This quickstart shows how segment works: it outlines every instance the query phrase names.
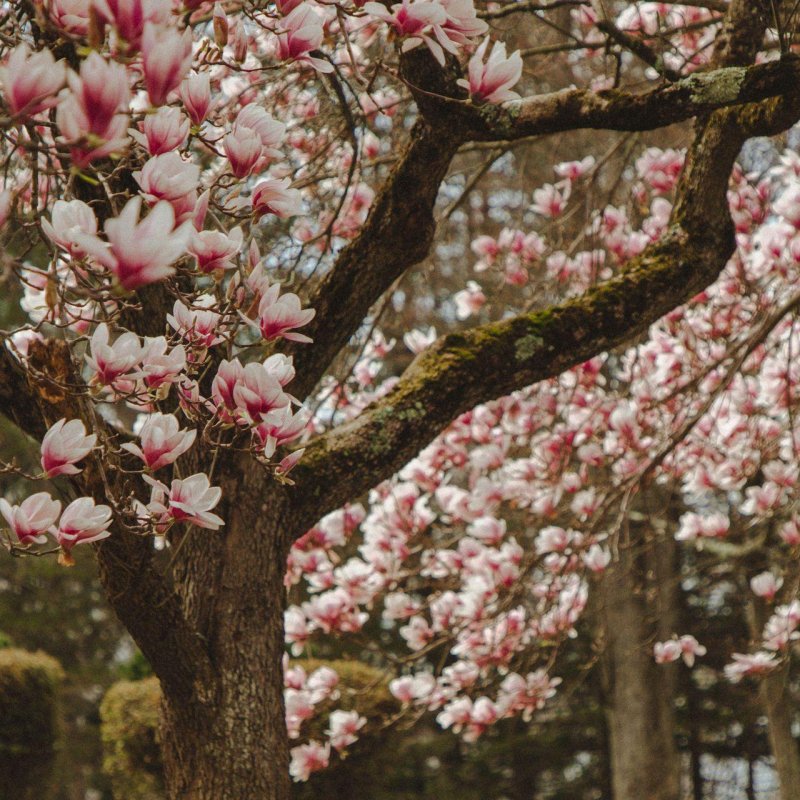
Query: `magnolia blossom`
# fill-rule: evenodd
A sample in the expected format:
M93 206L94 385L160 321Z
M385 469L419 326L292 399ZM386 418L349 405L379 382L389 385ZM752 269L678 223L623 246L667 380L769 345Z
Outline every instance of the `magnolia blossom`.
M435 327L431 326L425 330L417 329L413 329L403 335L403 341L407 348L413 353L417 354L428 348L437 339L437 333Z
M326 732L332 747L337 750L342 750L357 741L359 731L368 721L356 711L345 711L337 708L331 714L329 720L329 726Z
M77 166L84 167L94 160L105 157L122 149L128 143L127 132L128 119L126 113L130 99L130 91L127 72L124 66L104 59L98 52L92 52L81 64L79 75L71 71L66 75L70 88L63 93L57 110L56 121L64 140L70 144L70 156Z
M691 635L685 635L662 642L657 642L654 646L655 663L662 664L676 661L682 657L687 667L693 667L696 656L704 656L708 650Z
M202 231L194 233L187 249L197 259L197 267L200 272L211 273L218 270L231 269L236 266L232 260L240 251L243 237L242 230L237 226L227 233L219 231Z
M522 70L522 59L518 50L507 57L505 43L495 42L488 59L484 62L489 40L487 36L470 59L468 69L468 80L460 79L458 83L468 89L471 97L475 102L500 103L519 99L519 94L510 90L521 78Z
M246 322L259 330L263 338L268 341L282 338L292 341L307 343L312 341L309 337L295 332L291 329L305 326L315 317L315 309L302 309L299 297L293 293L280 294L280 284L273 284L263 295L259 304L258 313L258 323L245 317Z
M24 546L34 543L41 544L46 541L45 533L53 526L58 518L61 508L61 503L54 499L46 492L39 492L28 497L19 505L12 505L4 498L0 498L0 512L19 541Z
M425 44L439 63L444 66L445 62L444 49L456 55L458 47L448 36L444 29L448 21L448 16L443 6L437 2L402 0L402 3L393 4L388 11L381 3L369 2L364 5L364 11L387 22L392 28L396 36L404 40L402 48L404 52Z
M211 107L210 77L208 72L202 73L191 73L184 81L180 88L180 96L184 107L194 126L200 126L206 118Z
M230 162L231 170L235 178L242 179L248 176L253 170L261 158L262 148L261 138L258 133L250 128L236 125L231 132L224 137L223 148Z
M155 413L148 416L139 433L141 448L131 443L124 443L122 447L137 456L143 461L147 468L153 471L173 462L190 448L195 440L197 431L193 429L188 430L180 428L180 421L172 414Z
M174 208L176 223L182 222L190 216L196 204L200 170L197 165L186 161L177 153L173 151L149 159L144 165L141 171L134 172L133 176L141 188L144 199L152 206L162 199L168 201Z
M303 3L295 8L279 22L277 34L277 55L280 60L293 60L307 63L319 72L328 73L333 71L333 65L323 59L310 55L311 51L317 50L321 44L324 36L324 31L318 15L311 5Z
M129 331L119 336L113 344L109 343L110 333L107 323L101 323L95 330L91 337L88 350L85 359L93 374L91 381L106 386L113 386L118 379L135 377L132 372L139 363L142 356L142 349L138 336L134 333Z
M141 44L145 85L152 105L160 106L165 103L170 92L178 88L192 65L192 38L191 29L187 28L182 34L170 27L162 27L152 24L145 24Z
M141 368L146 385L151 389L163 389L159 396L164 396L163 387L179 381L187 362L186 352L183 345L178 345L170 349L166 337L147 337L142 348L141 363Z
M110 219L105 223L105 232L109 240L107 245L96 236L81 235L77 242L91 256L110 270L124 289L131 290L162 279L172 274L175 270L171 265L185 252L191 235L191 221L185 222L176 229L174 207L167 201L159 201L144 220L139 221L142 198L138 195L129 200L118 217Z
M140 44L145 25L149 23L159 24L167 21L172 9L170 3L165 3L160 0L92 0L94 9L103 21L114 26L117 34L123 42L127 44L131 50L138 48Z
M75 199L70 201L58 200L54 202L51 214L51 219L42 218L41 223L43 231L54 243L76 258L81 258L85 253L77 242L76 234L94 235L97 231L97 221L94 213L90 206L80 200Z
M222 315L212 309L216 302L212 295L202 295L196 299L191 307L187 306L180 300L176 300L173 306L172 314L167 315L167 322L183 339L192 345L204 349L212 346L223 340L225 331L222 325Z
M95 505L95 501L88 497L82 497L75 500L64 509L57 527L50 528L62 550L58 563L65 565L72 565L74 561L71 556L71 548L78 544L95 542L111 536L108 528L112 520L112 509L105 505Z
M456 305L456 315L458 319L463 320L479 312L487 300L479 284L474 281L468 281L466 289L460 291L455 294L453 298Z
M758 676L766 674L778 667L779 663L774 652L761 651L751 654L734 653L732 657L733 661L724 668L725 675L732 683L736 683L746 676Z
M56 26L66 33L77 36L85 36L89 28L89 19L91 0L50 0L48 7L49 16Z
M147 509L155 518L158 525L163 526L168 520L183 521L201 528L216 530L224 524L224 519L210 512L219 502L222 492L221 488L211 486L208 476L203 473L197 473L184 479L174 479L170 487L145 475L145 479L153 488L153 494Z
M32 53L27 44L23 43L14 48L4 66L0 67L0 82L7 107L13 116L32 116L56 104L57 100L55 96L66 80L66 69L63 59L56 62L51 52L45 48Z
M267 213L271 213L281 218L302 214L301 196L299 191L290 187L290 178L281 179L268 178L259 182L253 190L251 201L253 212L256 216L262 216Z
M775 576L772 572L763 572L753 577L750 581L751 588L754 594L767 600L772 600L783 584L783 579Z
M83 422L78 419L67 420L63 418L49 428L42 441L41 448L41 464L45 477L51 478L62 474L71 475L78 474L81 470L74 464L86 457L95 445L98 437L94 434L87 435Z
M295 782L307 781L312 773L327 767L330 759L330 743L323 744L312 740L311 742L292 748L291 753L290 774Z
M186 144L189 132L190 121L178 108L170 107L161 107L154 114L150 114L145 117L142 132L131 130L130 135L143 146L147 149L151 156L156 156L183 148Z

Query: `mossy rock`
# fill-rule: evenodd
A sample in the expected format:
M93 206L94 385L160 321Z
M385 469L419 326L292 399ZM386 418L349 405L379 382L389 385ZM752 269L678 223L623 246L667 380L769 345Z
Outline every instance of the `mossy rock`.
M139 681L120 681L110 688L103 699L100 709L101 719L101 733L104 754L103 767L111 782L114 797L120 800L163 800L164 791L161 756L158 733L161 693L158 679L152 677Z
M57 660L42 652L31 652L14 648L1 648L0 653L0 754L40 754L52 751L58 734L58 710L57 695L64 676L63 669Z

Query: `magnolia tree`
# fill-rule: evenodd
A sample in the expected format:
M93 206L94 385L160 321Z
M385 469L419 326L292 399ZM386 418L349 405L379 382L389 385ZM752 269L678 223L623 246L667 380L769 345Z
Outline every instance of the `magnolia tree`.
M669 490L686 512L666 536L732 559L762 547L772 571L755 576L754 650L730 654L729 678L764 674L773 748L786 788L800 775L781 683L798 624L795 400L800 210L800 160L792 152L756 176L735 162L747 139L787 131L800 117L799 64L791 54L794 3L741 0L673 3L436 1L223 3L138 0L53 0L1 4L4 284L19 307L0 353L2 411L41 445L41 473L24 475L30 492L0 500L11 555L53 555L65 566L93 553L107 598L159 676L163 692L162 743L170 798L283 798L371 725L356 712L336 708L337 675L326 667L309 674L284 662L327 633L358 634L372 614L399 634L384 654L393 693L410 715L434 710L441 725L474 740L500 719L534 714L558 691L557 661L597 584L606 610L609 651L623 653L611 691L619 713L610 730L617 797L679 797L668 705L650 690L661 663L702 657L705 646L664 619L654 642L631 586L641 542L625 523L640 496ZM410 323L400 344L380 332L385 310L411 304L400 282L433 250L438 222L451 238L483 177L491 177L491 210L469 216L473 256L432 330ZM552 166L550 182L504 193L509 152L547 135L582 130L648 132L695 118L686 149L647 149L629 135L604 154L589 152ZM590 187L621 185L615 203L593 203ZM305 723L325 706L324 734L310 739Z

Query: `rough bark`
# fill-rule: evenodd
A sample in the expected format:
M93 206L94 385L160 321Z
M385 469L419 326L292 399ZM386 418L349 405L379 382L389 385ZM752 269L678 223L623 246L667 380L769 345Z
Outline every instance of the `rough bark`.
M211 685L201 687L188 704L164 687L164 726L165 769L170 798L192 800L231 800L246 797L256 800L285 800L289 797L288 750L284 716L282 659L284 651L283 614L285 607L284 575L287 551L285 505L277 498L256 491L260 486L258 470L244 468L242 462L223 462L218 479L224 491L225 532L189 531L190 540L180 545L174 569L175 584L187 616L203 638L212 663Z
M669 605L673 594L670 543L653 539L644 524L631 525L619 552L619 557L603 576L603 614L605 626L604 670L606 677L607 713L611 758L611 769L614 800L680 800L680 761L674 737L673 699L674 683L671 668L656 665L652 656L652 644L655 637L663 634L674 611Z
M793 725L796 715L796 709L788 688L788 668L784 666L775 672L766 676L759 684L759 699L768 719L768 738L778 779L780 800L796 800L800 795L800 749L793 732ZM751 604L749 619L751 636L756 642L760 639L765 624L770 614L770 609L762 599L754 598Z

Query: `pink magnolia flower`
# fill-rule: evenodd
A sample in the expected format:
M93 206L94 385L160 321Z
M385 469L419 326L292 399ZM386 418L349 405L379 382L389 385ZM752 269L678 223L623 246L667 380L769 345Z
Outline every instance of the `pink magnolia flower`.
M744 654L736 653L732 655L733 662L725 666L724 671L726 677L733 683L739 682L744 676L763 675L768 673L780 665L774 652L760 651L752 654Z
M178 381L186 367L187 360L184 345L178 345L170 350L165 336L147 338L142 348L141 361L141 367L146 385L152 389L167 386Z
M327 732L331 746L337 750L342 750L358 740L358 732L367 722L366 718L362 716L356 710L348 711L337 709L330 714Z
M97 159L118 151L127 144L127 112L130 96L127 71L123 65L107 61L98 53L93 51L81 64L80 75L70 71L67 75L70 90L65 90L57 110L56 121L64 140L70 144L71 157L78 167L82 167Z
M278 479L285 477L300 461L305 451L305 447L295 451L294 451L283 458L275 468L275 474Z
M301 3L279 22L277 34L277 54L279 59L288 61L293 60L307 63L319 72L328 73L333 71L333 65L322 59L310 55L311 51L318 49L322 42L324 35L324 31L319 17L313 8L309 4Z
M221 418L227 423L231 423L235 421L233 416L227 412L235 412L237 404L234 398L234 391L239 382L244 379L244 368L238 358L231 360L221 360L217 372L212 382L211 397Z
M296 189L290 188L290 179L287 177L282 179L267 178L258 183L253 190L251 201L254 214L259 217L267 213L271 213L281 218L302 214L302 206L300 192Z
M478 18L473 0L439 0L440 5L445 9L447 19L442 27L449 39L457 44L467 44L469 40L487 33L488 25L485 21Z
M254 103L250 104L241 109L237 116L234 127L242 127L251 129L259 135L263 148L262 154L269 157L278 158L281 154L278 148L285 134L286 126L272 117L264 108Z
M505 43L495 42L488 59L484 60L489 41L487 36L470 59L468 69L468 80L462 79L457 82L468 89L471 97L475 102L500 103L519 99L519 94L510 90L521 78L522 70L522 61L519 50L506 57Z
M112 520L112 509L105 505L95 505L95 501L88 497L82 497L75 500L64 509L57 527L50 529L61 547L62 553L59 558L59 564L70 566L74 564L74 560L71 555L71 548L78 544L95 542L111 536L108 528Z
M567 181L562 189L552 184L546 184L533 192L533 197L534 201L531 206L531 210L544 217L549 218L556 218L563 212L569 199L571 186Z
M291 329L305 326L315 317L315 309L302 309L299 297L293 293L280 294L280 284L273 284L263 295L259 304L257 323L247 317L243 318L250 325L259 329L263 338L269 341L275 339L282 338L292 341L307 343L312 341L309 337L295 332Z
M210 273L219 270L236 268L232 260L240 251L243 238L242 230L237 226L227 233L212 230L195 232L188 246L188 252L196 257L198 270L204 273Z
M78 474L81 470L74 464L88 455L98 439L95 434L87 435L83 422L79 419L67 420L63 418L49 428L43 439L41 446L41 463L44 473L44 477L51 478L62 474L71 475Z
M330 757L330 743L323 744L312 740L311 742L292 748L291 752L290 773L295 782L303 782L308 780L311 774L328 766Z
M402 0L402 3L397 3L391 6L391 11L386 9L381 3L369 2L363 6L366 12L387 22L392 28L395 35L403 41L402 49L404 53L424 43L436 59L443 66L445 62L444 49L456 55L458 49L454 41L450 39L444 28L448 22L448 16L442 4L425 0ZM457 40L463 38L454 28Z
M181 430L179 420L172 414L163 414L158 412L148 416L139 433L141 447L131 443L124 443L122 447L140 458L149 470L156 470L175 461L192 446L196 437L196 430L192 429Z
M85 36L88 32L91 0L50 0L48 8L49 15L54 24L66 33L76 36Z
M144 197L150 206L164 199L171 204L175 212L176 224L185 221L192 213L196 204L200 170L199 166L183 160L177 152L173 151L152 157L144 165L141 171L134 172L133 176L141 188Z
M767 571L753 577L750 581L751 588L754 594L769 601L773 600L776 594L783 584L783 578L778 578L771 572Z
M116 339L113 345L109 344L109 330L106 323L101 323L95 330L90 340L89 350L85 356L85 360L93 373L91 382L106 386L112 386L121 378L127 380L134 379L137 375L131 374L142 358L142 349L138 336L134 333L129 331L122 334Z
M212 309L216 302L215 298L210 295L202 295L196 299L191 307L187 307L182 301L176 299L171 316L167 314L167 322L184 340L197 347L208 348L223 340L225 332L222 323L222 315Z
M93 235L97 233L97 221L94 213L90 206L80 200L73 200L69 201L57 200L52 207L51 220L42 217L41 223L44 233L57 245L76 258L81 258L85 253L76 241L75 233Z
M159 518L159 524L163 524L170 519L189 523L205 529L216 530L224 524L224 519L210 512L220 501L222 490L218 487L212 487L207 474L197 473L187 478L173 480L169 489L163 484L145 475L144 478L154 489L153 497L147 507L150 512Z
M187 28L182 34L170 27L162 27L151 24L145 24L141 42L144 79L150 101L153 106L160 106L165 103L170 92L178 88L191 66L192 60L192 36L191 29Z
M61 502L52 499L48 492L39 492L28 497L19 505L12 505L4 498L0 498L0 512L22 545L28 545L32 543L41 544L46 541L45 533L55 524L61 510Z
M247 424L259 424L265 415L272 411L289 405L290 399L276 378L265 370L262 364L256 363L251 363L244 366L240 377L232 388L232 398L240 419Z
M32 116L57 104L56 94L66 81L66 68L62 59L56 62L51 52L47 48L32 53L27 45L23 43L14 48L4 66L0 68L0 82L7 107L13 116Z
M181 149L186 145L191 121L177 108L171 107L161 107L153 114L146 115L142 132L131 130L130 135L143 146L147 149L151 156L155 156Z
M211 106L210 75L206 72L201 73L191 73L183 82L180 89L180 96L189 117L195 126L201 125L205 119Z
M224 137L223 148L229 160L234 177L242 179L250 175L257 163L261 160L262 148L261 138L255 130L242 126L234 126L233 130Z
M256 431L264 446L264 454L266 458L271 458L278 446L291 442L304 432L308 424L308 415L303 409L293 414L290 406L286 405L282 408L271 411L263 415L263 421L257 426Z
M111 271L124 289L131 290L162 279L174 273L173 262L184 254L191 235L191 221L184 222L180 227L175 228L175 213L171 204L165 201L158 202L144 220L139 221L142 197L136 196L127 203L118 217L110 219L105 223L105 231L110 244L103 243L98 237L80 236L78 242L91 256Z
M460 291L455 294L453 298L456 305L456 317L460 320L466 319L474 314L478 313L486 301L486 297L478 283L474 281L468 281L466 289Z
M414 329L404 334L403 339L405 345L411 352L417 354L428 348L437 339L437 333L434 327L431 326L426 329Z
M114 27L119 37L133 50L139 47L146 23L163 23L167 21L172 10L172 4L161 0L93 0L94 8L101 20Z

